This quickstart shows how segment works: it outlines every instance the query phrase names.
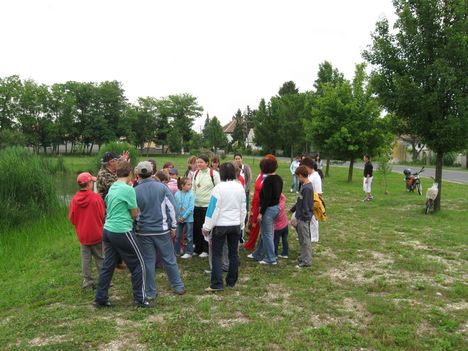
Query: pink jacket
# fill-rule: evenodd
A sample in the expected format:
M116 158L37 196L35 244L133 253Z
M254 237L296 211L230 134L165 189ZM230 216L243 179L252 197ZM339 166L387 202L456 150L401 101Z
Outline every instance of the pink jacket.
M280 209L279 213L274 223L274 230L279 230L283 229L287 226L289 222L287 217L285 211L286 198L284 194L281 194L280 201L279 205Z

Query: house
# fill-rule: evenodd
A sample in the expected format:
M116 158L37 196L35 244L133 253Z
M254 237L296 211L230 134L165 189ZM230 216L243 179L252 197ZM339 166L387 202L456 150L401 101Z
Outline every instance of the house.
M223 127L223 131L225 134L229 143L233 142L233 135L236 124L235 118L233 117L231 121ZM260 148L255 144L254 139L255 136L253 128L251 128L248 133L246 138L244 142L246 147L250 147L252 151L253 150L259 150Z
M235 118L233 117L231 121L226 125L223 127L223 131L226 136L229 143L231 143L233 139L233 135L236 124Z

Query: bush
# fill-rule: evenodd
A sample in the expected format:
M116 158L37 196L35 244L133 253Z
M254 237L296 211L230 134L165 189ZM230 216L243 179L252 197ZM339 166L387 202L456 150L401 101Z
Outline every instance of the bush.
M101 148L97 155L96 162L96 167L101 168L101 161L104 154L109 151L113 152L120 155L125 151L129 152L130 161L133 167L135 167L137 163L139 154L136 148L132 145L128 143L124 142L110 142L112 143L104 144Z
M448 153L444 153L443 161L443 165L446 166L453 166L455 162L457 157L457 153L455 152L446 152ZM431 164L435 165L436 163L436 154L434 153L433 152L431 160Z
M59 202L50 165L46 160L21 147L9 147L0 151L0 172L2 181L0 184L0 201L2 204L2 209L0 212L0 226L7 227L18 225L28 221L36 219L58 209Z

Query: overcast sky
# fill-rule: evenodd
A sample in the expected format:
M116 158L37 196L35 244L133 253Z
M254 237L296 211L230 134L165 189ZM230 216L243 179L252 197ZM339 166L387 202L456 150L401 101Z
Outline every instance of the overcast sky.
M244 109L248 105L256 109L261 98L270 99L285 81L293 80L301 91L312 90L319 63L328 60L348 78L352 78L355 64L362 61L361 52L370 42L370 33L374 30L376 21L383 16L393 20L394 14L391 0L306 0L302 1L248 0L225 1L221 0L146 0L142 1L100 0L0 0L0 76L18 75L23 79L30 78L39 83L52 84L70 80L99 82L105 80L121 81L130 102L144 96L162 97L170 94L189 93L197 97L200 105L204 107L204 116L197 121L197 126L202 125L206 113L219 118L223 124L227 123L238 108Z

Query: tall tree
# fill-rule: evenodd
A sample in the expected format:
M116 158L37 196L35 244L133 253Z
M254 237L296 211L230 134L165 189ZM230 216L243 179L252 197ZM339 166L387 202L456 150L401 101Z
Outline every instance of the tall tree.
M279 133L281 126L281 124L277 117L274 116L271 111L271 107L270 103L266 104L265 99L261 99L258 109L255 115L254 123L255 143L261 147L264 153L274 153L278 147Z
M177 134L181 139L181 150L183 153L184 149L185 143L189 141L192 134L192 129L193 123L196 118L200 117L203 110L202 106L199 106L196 98L189 94L181 94L177 95L170 95L166 100L171 126L178 133L172 133L172 137Z
M321 145L331 154L342 159L351 160L348 174L348 181L352 181L354 161L365 153L376 154L378 149L384 144L390 142L391 136L387 129L385 120L380 117L381 110L376 98L373 94L371 86L366 84L365 64L356 65L356 71L353 83L345 81L334 86L330 83L322 85L323 92L321 96L317 97L316 102L312 110L312 119L306 122L306 126L309 138Z
M241 111L239 108L233 118L235 122L235 127L232 136L232 144L236 144L241 147L245 147L245 140L247 136L248 130L247 131L247 126L244 120L244 116Z
M4 78L0 78L0 130L11 129L15 125L19 107L19 100L22 90L22 82L18 76L12 76Z
M468 146L468 74L467 15L466 0L393 0L398 18L394 26L395 31L391 31L387 19L383 19L377 23L375 31L372 36L373 42L363 56L374 65L373 81L380 98L386 109L407 121L413 134L417 135L430 148L436 152L436 180L439 185L439 195L435 202L435 209L439 210L442 191L442 171L444 154L453 151L460 151Z
M224 134L223 129L220 122L216 116L214 116L210 121L208 132L208 139L210 148L216 153L217 153L218 149L226 147L228 142L227 139L226 135Z

